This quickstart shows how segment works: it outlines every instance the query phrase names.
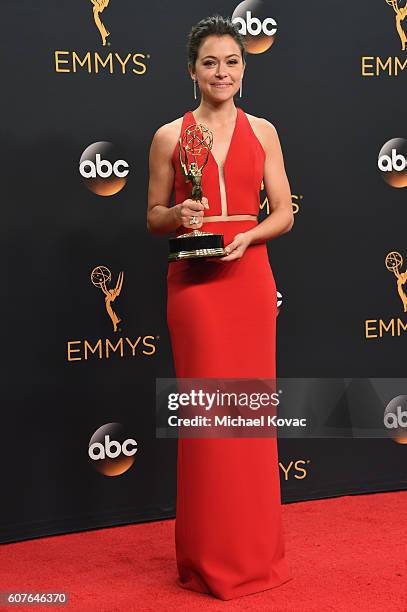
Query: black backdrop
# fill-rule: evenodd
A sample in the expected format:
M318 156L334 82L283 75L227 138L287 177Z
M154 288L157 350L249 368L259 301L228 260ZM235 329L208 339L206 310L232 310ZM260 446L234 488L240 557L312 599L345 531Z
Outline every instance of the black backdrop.
M99 17L110 32L105 45L93 19L91 0L72 0L68 3L3 1L1 126L2 144L2 245L7 274L1 285L3 294L2 471L1 542L122 523L166 518L175 516L176 441L155 438L155 378L174 376L166 320L167 239L148 235L146 221L149 146L156 128L196 107L186 67L185 40L192 23L215 12L232 15L238 4L221 2L163 4L155 0L137 5L129 0L111 0ZM407 70L399 67L407 58L395 26L395 11L383 0L365 0L349 6L338 0L293 3L247 1L244 7L257 19L274 18L278 25L274 44L262 53L249 54L242 99L235 100L245 111L269 119L278 129L293 195L294 230L269 244L270 261L283 302L278 319L278 375L288 377L405 377L405 334L384 331L390 321L407 323L393 274L383 265L388 252L397 251L405 258L406 189L390 186L378 169L378 154L388 140L406 136L402 115ZM279 440L282 493L284 502L351 493L406 488L406 446L390 440L318 439L310 440ZM87 146L102 141L112 143L115 156L129 163L125 187L109 197L92 192L79 173L79 161ZM138 449L127 469L113 477L97 468L87 453L91 437L99 428L112 422L122 425L124 439L136 439ZM114 289L121 271L124 285L112 306L122 320L114 333L101 287L92 282L91 271L102 265L112 273L106 289ZM367 382L361 412L377 398ZM95 68L96 57L112 59L111 66ZM366 332L366 320L370 326L383 332Z

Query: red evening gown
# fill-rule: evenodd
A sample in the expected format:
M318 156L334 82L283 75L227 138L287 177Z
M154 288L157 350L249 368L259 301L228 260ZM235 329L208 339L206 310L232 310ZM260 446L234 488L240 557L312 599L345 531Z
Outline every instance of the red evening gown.
M180 438L178 442L175 539L179 586L226 600L276 587L292 579L286 560L281 517L280 481L276 438ZM182 260L168 264L167 285L167 317L177 378L275 378L276 288L265 243L249 246L241 259L230 262L209 262L205 260ZM265 153L243 110L238 107L236 122L224 168L227 214L258 214ZM202 188L211 209L203 211L206 216L222 214L218 166L211 153L203 171ZM206 222L200 229L204 231L224 233L226 246L237 233L246 231L257 224L257 219ZM177 146L173 152L175 204L191 196L191 183L186 183L181 172ZM184 114L181 134L188 125L196 123L192 112ZM187 228L179 227L176 234L188 232Z

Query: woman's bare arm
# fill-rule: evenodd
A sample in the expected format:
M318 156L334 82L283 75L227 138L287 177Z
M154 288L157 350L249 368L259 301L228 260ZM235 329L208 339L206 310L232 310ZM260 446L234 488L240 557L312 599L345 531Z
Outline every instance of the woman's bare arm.
M171 207L169 206L174 180L174 169L172 165L172 156L180 129L180 125L177 120L159 128L155 134L150 149L149 169L150 173L148 195L147 228L151 233L159 235L170 233L181 226L190 227L191 216L197 216L198 222L193 226L198 229L203 225L203 210L208 207L208 199L203 196L201 201L195 201L189 198Z
M170 233L180 226L181 222L175 212L175 207L170 207L170 200L173 187L174 177L174 170L172 164L171 158L174 147L174 131L170 124L166 124L159 128L154 135L150 148L149 161L149 177L148 196L147 219L147 229L153 234L160 235Z
M264 119L258 119L259 133L266 155L264 173L264 183L271 211L267 218L247 232L251 238L251 243L262 242L276 237L287 232L292 228L294 221L290 185L286 174L280 142L276 129L271 123Z

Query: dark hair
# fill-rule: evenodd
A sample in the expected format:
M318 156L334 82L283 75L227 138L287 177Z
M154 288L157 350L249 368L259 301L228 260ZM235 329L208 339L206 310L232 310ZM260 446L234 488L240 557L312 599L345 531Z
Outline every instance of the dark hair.
M199 48L205 38L211 35L221 36L224 35L230 35L236 41L240 48L243 62L245 63L246 51L244 39L237 28L233 23L229 17L224 17L218 14L216 14L199 21L196 25L193 26L188 36L187 43L188 63L194 67L197 59Z

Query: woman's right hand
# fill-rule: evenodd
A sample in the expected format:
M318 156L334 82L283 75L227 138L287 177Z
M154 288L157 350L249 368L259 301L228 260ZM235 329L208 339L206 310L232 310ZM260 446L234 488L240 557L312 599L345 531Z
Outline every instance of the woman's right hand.
M191 199L187 199L174 207L176 218L180 221L181 225L187 228L198 229L203 225L203 214L204 209L209 209L208 200L204 195L201 201L196 201ZM191 224L191 219L193 216L197 217L198 223Z

